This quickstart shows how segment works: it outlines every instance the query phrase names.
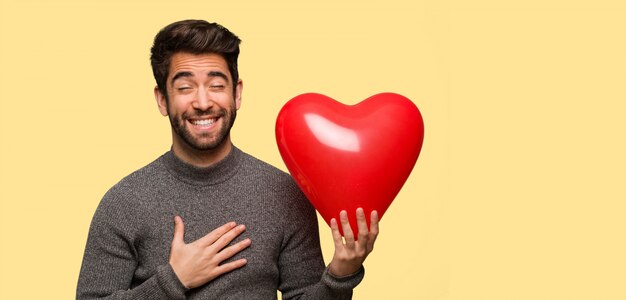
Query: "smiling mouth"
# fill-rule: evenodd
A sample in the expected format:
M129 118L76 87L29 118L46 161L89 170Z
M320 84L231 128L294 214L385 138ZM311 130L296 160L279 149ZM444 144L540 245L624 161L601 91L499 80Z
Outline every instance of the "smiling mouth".
M217 120L217 116L216 118L204 119L193 119L188 121L193 125L202 127L206 127L210 126L216 122Z

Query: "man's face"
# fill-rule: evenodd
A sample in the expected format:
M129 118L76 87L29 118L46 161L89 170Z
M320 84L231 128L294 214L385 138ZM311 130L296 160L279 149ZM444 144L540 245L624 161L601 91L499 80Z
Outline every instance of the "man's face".
M173 131L173 145L200 151L214 150L230 142L229 134L236 117L236 111L240 108L241 82L233 83L227 64L222 56L215 54L202 54L176 53L171 57L167 86L168 101L166 101L160 91L156 91L160 110L163 115L168 115ZM234 96L233 92L233 84L238 85Z

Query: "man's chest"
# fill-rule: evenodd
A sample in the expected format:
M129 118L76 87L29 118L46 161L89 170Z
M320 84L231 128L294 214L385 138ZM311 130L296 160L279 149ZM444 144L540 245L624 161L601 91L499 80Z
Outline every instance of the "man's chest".
M245 258L249 261L243 272L237 272L238 276L253 277L262 274L267 275L278 274L277 263L283 241L283 230L280 218L282 213L279 208L274 205L275 199L264 198L261 194L255 197L243 196L239 194L226 194L215 191L198 191L191 193L160 193L159 198L147 205L145 213L139 218L139 229L137 237L133 243L138 263L137 271L142 278L156 271L157 267L167 263L169 259L170 247L174 232L174 217L179 216L184 220L185 243L191 243L207 235L217 228L229 222L246 225L246 230L234 239L229 246L249 237L252 243L248 248L232 257L230 260Z

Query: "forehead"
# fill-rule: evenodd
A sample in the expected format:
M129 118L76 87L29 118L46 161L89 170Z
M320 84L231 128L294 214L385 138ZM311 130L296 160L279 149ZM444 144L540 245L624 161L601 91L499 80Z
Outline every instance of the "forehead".
M195 75L206 74L211 71L219 71L229 76L230 76L227 63L221 55L212 53L206 54L194 54L181 52L173 54L170 60L169 74L168 77L171 78L178 72L190 72Z

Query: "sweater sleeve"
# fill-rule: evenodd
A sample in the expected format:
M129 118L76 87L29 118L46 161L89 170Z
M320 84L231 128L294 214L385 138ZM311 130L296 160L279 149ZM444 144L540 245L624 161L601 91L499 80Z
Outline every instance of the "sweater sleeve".
M137 255L134 245L134 240L138 229L134 212L138 208L131 206L134 204L114 187L102 200L94 215L90 228L78 282L76 299L185 299L185 287L180 283L169 263L158 267L157 272L139 285L133 286L133 276L138 264Z
M325 267L321 251L316 213L313 207L298 188L290 204L284 219L284 241L279 258L280 280L279 289L284 300L297 299L301 300L312 299L322 300L327 299L352 299L352 289L357 286L364 277L364 269L362 268L355 274L339 278L332 276Z

